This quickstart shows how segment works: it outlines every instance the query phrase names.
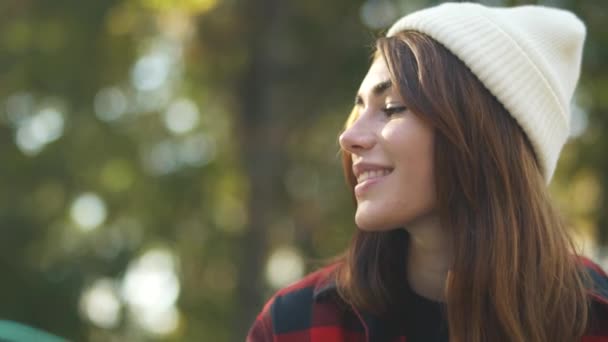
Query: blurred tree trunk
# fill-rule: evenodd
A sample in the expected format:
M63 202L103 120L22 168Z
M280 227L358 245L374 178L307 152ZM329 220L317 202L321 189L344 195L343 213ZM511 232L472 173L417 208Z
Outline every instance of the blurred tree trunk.
M239 140L241 157L249 184L248 203L248 227L240 242L240 269L236 303L237 307L235 340L242 341L249 328L263 304L261 300L264 289L264 263L268 250L267 231L273 220L272 213L276 212L280 204L282 180L281 167L283 150L281 145L286 127L285 117L281 118L271 106L271 89L274 83L273 70L277 70L277 64L272 62L272 45L277 27L276 14L283 2L275 0L248 0L242 2L241 18L245 21L242 42L246 45L247 63L239 83L238 101L240 106L236 120L237 136Z

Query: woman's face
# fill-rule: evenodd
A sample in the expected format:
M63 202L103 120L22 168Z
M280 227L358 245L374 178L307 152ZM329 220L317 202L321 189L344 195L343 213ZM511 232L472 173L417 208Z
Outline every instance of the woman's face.
M407 224L432 212L435 206L435 195L433 175L433 129L407 109L396 88L391 82L388 68L382 58L376 58L362 82L357 96L356 105L358 114L355 120L340 137L339 141L342 148L351 154L354 175L357 179L355 190L357 205L355 220L360 229L368 231L380 231L403 227Z

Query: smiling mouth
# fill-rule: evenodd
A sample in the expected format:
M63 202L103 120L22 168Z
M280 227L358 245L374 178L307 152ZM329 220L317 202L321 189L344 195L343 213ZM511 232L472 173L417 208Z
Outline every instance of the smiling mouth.
M377 170L371 170L363 172L357 177L357 183L360 184L368 180L370 180L383 177L391 173L393 169L379 169Z

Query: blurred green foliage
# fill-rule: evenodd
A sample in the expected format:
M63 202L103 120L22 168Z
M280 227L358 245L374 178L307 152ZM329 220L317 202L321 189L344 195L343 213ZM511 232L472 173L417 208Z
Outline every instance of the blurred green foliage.
M345 249L354 228L352 204L342 177L336 139L368 63L372 41L398 15L439 1L373 0L293 1L277 0L5 0L0 3L0 225L0 267L5 275L0 285L0 318L23 322L75 341L240 341L273 288L298 277ZM603 27L608 17L608 4L596 1L538 1L575 11L588 25L583 74L576 98L575 136L565 149L552 188L556 201L577 231L588 252L598 258L608 255L600 246L608 244L608 214L605 197L608 192L608 114L608 31ZM486 1L490 4L521 4L525 1Z

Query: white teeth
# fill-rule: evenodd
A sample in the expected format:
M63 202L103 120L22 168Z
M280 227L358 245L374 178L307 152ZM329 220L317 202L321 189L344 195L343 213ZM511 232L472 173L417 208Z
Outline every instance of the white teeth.
M365 171L360 174L357 179L358 183L360 183L366 180L373 178L384 176L390 173L391 171L387 169L382 169L380 170L375 170Z

